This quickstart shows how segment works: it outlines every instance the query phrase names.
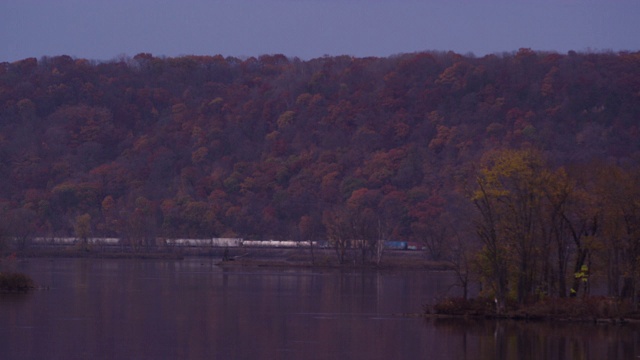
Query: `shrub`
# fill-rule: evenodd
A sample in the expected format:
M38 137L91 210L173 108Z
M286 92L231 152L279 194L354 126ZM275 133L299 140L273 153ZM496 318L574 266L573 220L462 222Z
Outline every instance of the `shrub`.
M495 314L495 305L492 300L485 298L466 299L460 298L446 298L433 306L433 312L437 314L448 315L480 315Z
M0 273L0 291L7 292L25 292L35 287L32 279L28 275L20 273L9 272Z
M529 319L563 319L584 320L607 319L621 319L633 315L632 304L612 298L604 297L587 297L585 298L548 298L529 304L519 305L510 300L507 304L505 315L510 318ZM489 298L464 299L460 298L446 298L431 307L425 307L425 313L432 314L463 316L496 316L495 305Z

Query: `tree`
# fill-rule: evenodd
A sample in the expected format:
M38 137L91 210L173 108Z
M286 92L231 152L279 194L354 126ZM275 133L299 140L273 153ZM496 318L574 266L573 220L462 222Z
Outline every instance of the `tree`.
M484 246L479 254L480 268L481 276L488 280L496 297L499 312L503 311L506 303L509 287L509 271L508 250L504 240L499 231L499 216L496 202L491 192L486 187L483 181L478 178L478 188L474 193L472 199L479 212L480 216L476 223L477 233Z
M570 247L573 241L579 249L580 239L575 237L573 231L575 227L576 215L583 204L579 202L575 181L571 179L562 167L550 175L543 189L545 198L542 222L544 239L548 239L549 243L544 247L545 253L541 254L544 262L543 275L543 284L546 284L546 292L551 294L555 288L558 297L565 297L567 293L567 283L566 279L568 266L570 258ZM551 242L555 245L552 252Z
M599 195L603 198L601 234L598 238L599 247L602 251L609 281L610 293L621 298L628 299L636 306L638 302L638 293L640 286L640 186L638 186L640 179L640 172L637 167L629 169L624 169L618 166L605 166L599 173Z
M591 180L584 177L592 178L593 172L589 171L581 174L574 174L574 178L577 182L576 189L570 199L568 211L562 215L562 221L569 235L573 242L573 261L574 265L571 274L573 278L569 296L573 297L577 296L582 287L584 296L588 293L589 287L584 285L588 285L584 276L575 276L578 274L584 273L584 269L589 267L595 246L595 240L601 230L601 210L599 195Z
M458 285L463 289L463 298L468 299L469 287L474 264L474 256L478 251L476 244L471 238L467 237L462 233L456 233L448 240L448 262L451 266L455 274Z
M365 188L361 188L353 192L347 201L345 219L350 227L353 246L360 250L360 258L362 265L376 255L376 259L381 259L383 247L381 245L384 239L386 231L384 229L390 228L381 214L382 210L380 205L380 192L376 190L370 190Z
M155 204L143 196L139 196L135 201L134 205L135 207L131 213L125 212L121 214L122 218L121 220L126 226L125 235L128 239L131 247L134 252L138 251L143 247L148 249L155 244L158 227L158 223Z
M26 208L9 209L5 214L6 234L17 242L19 249L23 250L28 247L31 239L35 233L37 216L33 210Z
M347 218L349 215L347 211L343 209L331 210L324 210L322 218L322 222L325 228L330 245L335 249L336 255L340 264L346 263L348 251L352 248L352 232L351 225Z
M101 206L102 222L100 225L102 229L98 228L104 236L113 236L117 235L117 231L119 230L119 226L116 209L116 204L114 199L110 194L103 199Z
M91 216L86 213L76 217L74 226L75 232L76 237L80 240L80 245L82 249L87 249L88 243L88 239L91 235Z
M543 186L548 178L548 172L540 154L532 150L502 150L488 155L485 159L485 165L480 169L477 181L477 187L471 198L480 212L477 227L478 234L485 245L482 254L488 266L485 271L493 286L500 306L504 305L508 293L510 281L515 283L515 297L521 304L529 299L540 284L539 279L540 255L546 251L540 241L543 234L541 230L541 220L543 196Z
M428 190L424 190L428 195L423 196L426 197L412 206L409 211L409 214L413 220L411 224L411 229L415 240L424 244L432 260L442 260L445 255L445 246L451 236L450 221L444 209L445 199L441 196L437 194L428 194Z
M301 241L309 241L309 248L311 253L312 263L313 265L315 262L315 251L316 243L320 232L320 228L322 225L317 217L313 217L308 215L303 215L300 219L298 225L298 232Z

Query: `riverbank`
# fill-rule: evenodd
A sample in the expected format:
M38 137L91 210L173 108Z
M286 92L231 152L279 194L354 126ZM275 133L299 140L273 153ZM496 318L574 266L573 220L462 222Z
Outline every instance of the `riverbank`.
M449 270L450 266L445 262L430 261L426 257L424 252L418 251L396 250L389 250L385 252L379 262L371 261L362 262L358 257L359 253L353 251L343 263L339 262L334 249L319 248L312 251L308 248L273 248L251 247L169 247L154 249L145 249L134 252L128 247L119 247L91 246L83 248L76 246L56 246L54 247L34 247L27 250L15 252L18 257L23 258L61 257L74 258L120 258L143 259L183 259L187 257L206 257L216 259L220 266L231 267L243 266L248 267L303 267L346 268L395 269L440 270Z
M640 312L633 309L632 304L627 301L601 296L592 296L590 297L568 298L546 298L535 302L524 304L508 303L505 310L500 313L497 312L494 300L487 298L464 299L460 298L447 298L431 306L425 306L423 316L431 318L481 318L504 319L536 321L563 321L609 323L626 323L631 322L640 323Z
M354 255L342 263L339 262L334 249L316 249L312 252L308 249L274 249L252 248L237 248L233 249L223 250L220 266L247 266L270 267L311 267L334 268L357 268L380 269L405 269L428 270L450 270L449 264L445 262L439 262L427 260L423 252L392 250L386 251L378 263L370 260L363 262Z
M180 260L184 258L183 254L164 252L135 252L118 250L108 251L98 251L94 250L80 249L73 247L64 248L31 250L14 252L15 255L20 258L88 258L123 259L167 259Z

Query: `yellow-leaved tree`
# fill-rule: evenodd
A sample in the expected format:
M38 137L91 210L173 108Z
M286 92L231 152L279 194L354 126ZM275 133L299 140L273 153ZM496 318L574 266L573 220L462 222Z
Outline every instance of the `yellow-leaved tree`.
M472 200L480 213L475 227L483 245L479 260L481 274L493 291L496 299L498 312L502 310L510 294L522 303L536 293L544 263L541 255L547 251L549 237L545 234L543 216L543 205L545 201L545 187L551 177L551 173L544 162L540 153L534 150L501 150L489 153L485 156L476 180L476 188L472 195Z

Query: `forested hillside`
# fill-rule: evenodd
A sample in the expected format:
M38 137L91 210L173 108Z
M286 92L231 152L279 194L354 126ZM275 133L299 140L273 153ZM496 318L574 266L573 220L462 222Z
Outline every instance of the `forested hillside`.
M0 64L0 209L4 236L75 236L79 222L89 222L91 235L121 237L143 242L156 237L232 237L297 240L338 238L341 231L360 231L357 236L426 242L438 258L441 242L469 226L478 212L473 200L479 172L500 149L535 150L549 170L565 169L575 179L589 179L606 165L627 171L636 168L640 157L640 53L544 53L523 49L515 53L477 57L441 52L406 54L383 58L326 57L305 61L274 54L245 59L202 56L166 58L143 54L102 63L62 56Z

